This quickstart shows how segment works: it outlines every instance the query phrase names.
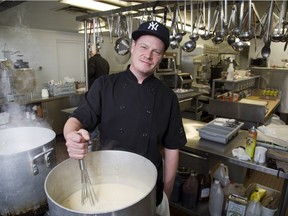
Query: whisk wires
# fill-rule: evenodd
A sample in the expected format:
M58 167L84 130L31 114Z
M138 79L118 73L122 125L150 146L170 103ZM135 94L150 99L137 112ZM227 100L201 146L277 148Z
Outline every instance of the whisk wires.
M86 199L89 199L91 205L94 206L97 201L97 197L92 184L85 164L84 159L80 159L79 162L79 164L81 172L81 203L83 206L86 201Z

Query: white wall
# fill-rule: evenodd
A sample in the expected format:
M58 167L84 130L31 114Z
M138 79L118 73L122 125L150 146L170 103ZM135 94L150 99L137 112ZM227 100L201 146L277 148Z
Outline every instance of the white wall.
M57 42L61 41L65 41L69 43L83 44L83 36L78 34L40 30L25 28L19 28L0 26L0 50L8 49L13 52L17 51L21 52L11 56L11 59L13 62L20 58L21 58L25 61L29 62L29 66L35 70L37 83L37 88L42 88L43 83L47 82L51 80L57 80L61 79L58 69L59 64L58 60L57 47ZM80 76L76 78L80 79L84 76L83 72L84 70L82 67L82 71L79 71ZM0 55L0 60L4 57L2 52ZM17 56L20 54L24 56L21 57ZM81 58L84 59L84 54ZM81 49L84 51L84 48Z
M285 64L286 63L282 61L286 59L288 62L288 48L285 53L284 51L284 47L285 43L283 42L271 42L271 46L270 47L271 51L270 55L268 59L268 66L272 67L274 66L279 67L283 67ZM251 43L249 51L249 58L262 58L261 51L264 45L264 44L263 40L256 39L256 50L255 47L255 41L254 39L249 42Z
M21 58L25 61L29 62L29 66L35 70L36 74L36 80L37 82L36 91L40 91L44 83L46 83L51 80L60 81L66 76L72 77L77 81L85 81L84 64L84 35L74 33L24 28L16 27L0 26L0 59L4 59L4 54L2 51L5 49L13 52L17 51L21 52L10 56L13 62L20 58ZM101 44L101 48L100 52L103 57L106 58L110 65L111 73L114 73L125 69L129 62L122 64L118 62L116 57L119 57L114 50L115 37L113 43L110 43L108 37L104 36L104 44ZM24 56L20 57L19 58L19 54Z

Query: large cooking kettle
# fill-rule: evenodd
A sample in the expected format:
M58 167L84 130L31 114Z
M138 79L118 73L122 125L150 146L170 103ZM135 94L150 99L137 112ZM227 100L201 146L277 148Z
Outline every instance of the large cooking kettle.
M56 157L54 149L56 133L49 129L41 127L17 127L15 128L8 128L0 130L0 211L0 215L7 215L11 216L16 215L38 215L47 211L47 202L44 189L44 181L47 175L56 164Z
M157 170L151 161L137 154L124 151L110 150L100 150L102 151L91 152L85 157L86 167L89 173L90 178L93 185L109 183L115 184L126 184L141 190L143 195L134 200L130 203L118 209L114 209L112 208L104 212L98 209L93 212L74 210L63 207L62 202L72 194L80 190L81 190L81 176L78 161L70 158L57 165L48 175L45 181L45 191L47 196L49 208L49 215L54 216L106 216L156 216L156 188ZM101 202L101 194L97 196L98 202ZM129 191L128 191L122 196L129 196Z

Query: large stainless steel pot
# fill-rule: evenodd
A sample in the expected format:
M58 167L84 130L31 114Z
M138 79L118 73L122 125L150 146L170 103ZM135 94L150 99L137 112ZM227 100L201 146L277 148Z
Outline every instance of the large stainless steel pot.
M8 128L0 130L0 215L37 215L46 211L47 211L47 201L44 189L44 182L46 177L56 163L54 147L56 134L55 132L49 129L40 127L17 127L15 128Z
M73 193L81 189L80 169L79 168L78 161L73 159L67 159L55 167L47 176L44 186L48 201L49 210L50 216L73 216L77 215L94 216L144 216L155 216L156 194L155 188L157 176L157 171L154 165L147 159L139 155L123 151L107 150L91 152L85 157L86 167L89 173L90 178L93 185L104 183L124 183L140 189L144 192L145 196L137 200L130 205L118 210L112 210L108 212L94 212L88 213L72 210L61 206L61 203ZM123 194L123 196L128 196L128 194Z

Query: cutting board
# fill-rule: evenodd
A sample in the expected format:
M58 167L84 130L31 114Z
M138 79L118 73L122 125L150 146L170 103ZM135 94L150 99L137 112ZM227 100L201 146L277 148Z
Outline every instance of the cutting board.
M243 103L256 105L267 106L268 102L266 101L253 100L244 98L238 101L241 103Z

